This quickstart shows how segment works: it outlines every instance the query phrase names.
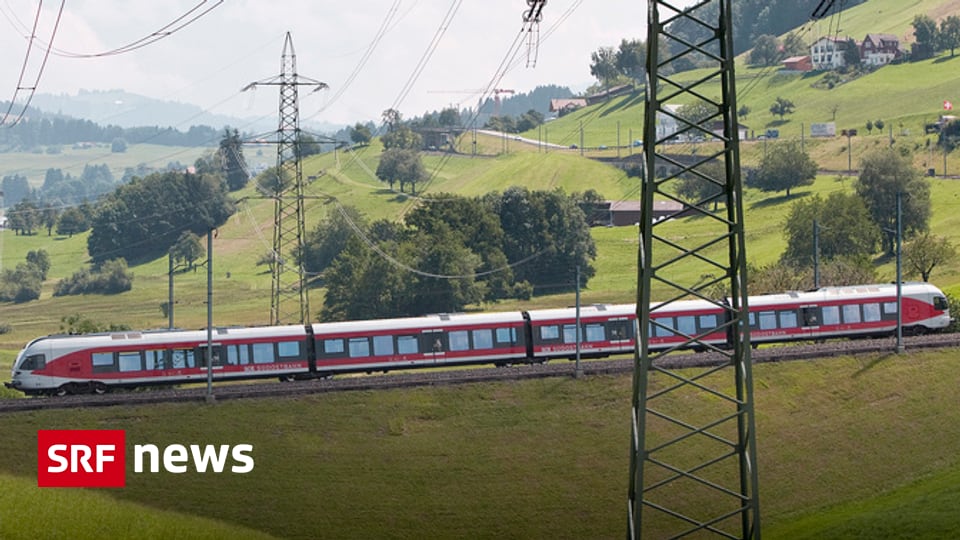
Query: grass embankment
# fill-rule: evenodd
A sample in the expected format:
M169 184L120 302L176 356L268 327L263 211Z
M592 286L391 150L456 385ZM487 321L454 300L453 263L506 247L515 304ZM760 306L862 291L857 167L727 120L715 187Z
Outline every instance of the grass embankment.
M89 510L75 514L80 528L131 520L126 511L103 515L99 508L118 500L176 514L159 514L177 522L186 513L281 537L300 538L390 537L395 538L615 538L623 535L629 444L630 376L560 379L381 392L355 392L291 399L22 413L5 416L0 472L23 479L9 482L8 497L14 501L30 500L36 528L23 536L43 537L44 528L81 504ZM942 538L960 534L960 520L953 511L960 499L954 480L960 475L960 410L956 406L956 355L949 351L757 365L754 369L761 485L762 521L768 538L863 538ZM156 444L254 444L255 471L247 475L129 474L126 489L97 492L93 498L70 499L60 490L37 490L27 479L35 478L36 428L125 428L129 445L148 442ZM689 418L684 408L698 405L679 403L678 417ZM3 516L18 505L5 504Z

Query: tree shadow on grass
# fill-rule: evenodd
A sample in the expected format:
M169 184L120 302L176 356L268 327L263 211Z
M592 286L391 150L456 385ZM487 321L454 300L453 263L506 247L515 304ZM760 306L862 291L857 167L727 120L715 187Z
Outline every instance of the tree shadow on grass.
M750 204L749 209L751 210L755 210L798 200L810 195L811 191L805 191L801 192L793 192L789 197L785 194L767 198Z

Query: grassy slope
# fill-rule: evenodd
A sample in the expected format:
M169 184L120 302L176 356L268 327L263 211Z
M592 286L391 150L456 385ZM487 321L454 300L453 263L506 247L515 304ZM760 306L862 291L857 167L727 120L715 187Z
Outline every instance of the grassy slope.
M5 436L0 441L0 474L21 478L7 483L11 501L32 500L38 526L82 506L102 509L101 501L115 499L168 512L200 516L282 537L301 538L389 537L394 538L610 538L623 535L629 428L630 376L548 380L395 391L330 394L307 398L197 404L22 413L4 416ZM769 538L856 538L865 529L871 538L950 537L960 532L955 510L959 498L954 481L960 473L960 411L955 406L955 354L947 351L758 365L754 369L763 521ZM128 443L253 443L256 469L248 475L129 475L127 489L98 492L93 499L60 490L38 490L33 487L36 426L126 429ZM131 506L117 511L86 511L105 527L121 527ZM677 402L677 415L688 420L702 403ZM82 515L77 526L89 526Z

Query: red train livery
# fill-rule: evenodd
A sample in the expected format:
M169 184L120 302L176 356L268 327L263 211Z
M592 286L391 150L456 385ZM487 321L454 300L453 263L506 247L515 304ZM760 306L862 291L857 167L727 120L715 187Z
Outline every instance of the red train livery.
M576 309L567 308L479 314L444 314L410 318L322 323L303 326L215 328L211 355L205 331L167 330L39 337L27 344L17 357L7 386L31 394L103 393L110 389L206 381L208 358L212 358L213 377L219 381L272 377L303 378L345 373L474 364L508 364L574 357L577 346ZM822 288L815 291L756 296L748 299L752 344L800 340L864 337L893 334L897 321L896 285L890 284ZM651 349L677 345L696 335L716 346L725 346L724 310L709 302L696 300L652 306L649 332ZM581 306L580 321L580 352L586 358L632 353L637 333L635 304ZM902 284L903 330L907 334L941 330L951 322L946 296L927 282Z

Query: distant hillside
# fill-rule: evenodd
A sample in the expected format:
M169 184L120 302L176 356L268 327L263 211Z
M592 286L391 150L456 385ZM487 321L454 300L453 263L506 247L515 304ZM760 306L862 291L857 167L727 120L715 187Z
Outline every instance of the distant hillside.
M120 90L93 91L81 90L77 95L59 94L36 94L32 101L32 106L45 112L65 115L76 118L86 119L101 125L114 125L125 128L149 126L171 127L185 131L191 127L205 125L220 130L225 126L238 127L246 131L257 132L275 129L278 121L274 118L261 119L257 122L249 118L241 118L211 113L196 105L172 101L160 100ZM309 126L316 131L334 131L340 127L330 124L318 124Z

